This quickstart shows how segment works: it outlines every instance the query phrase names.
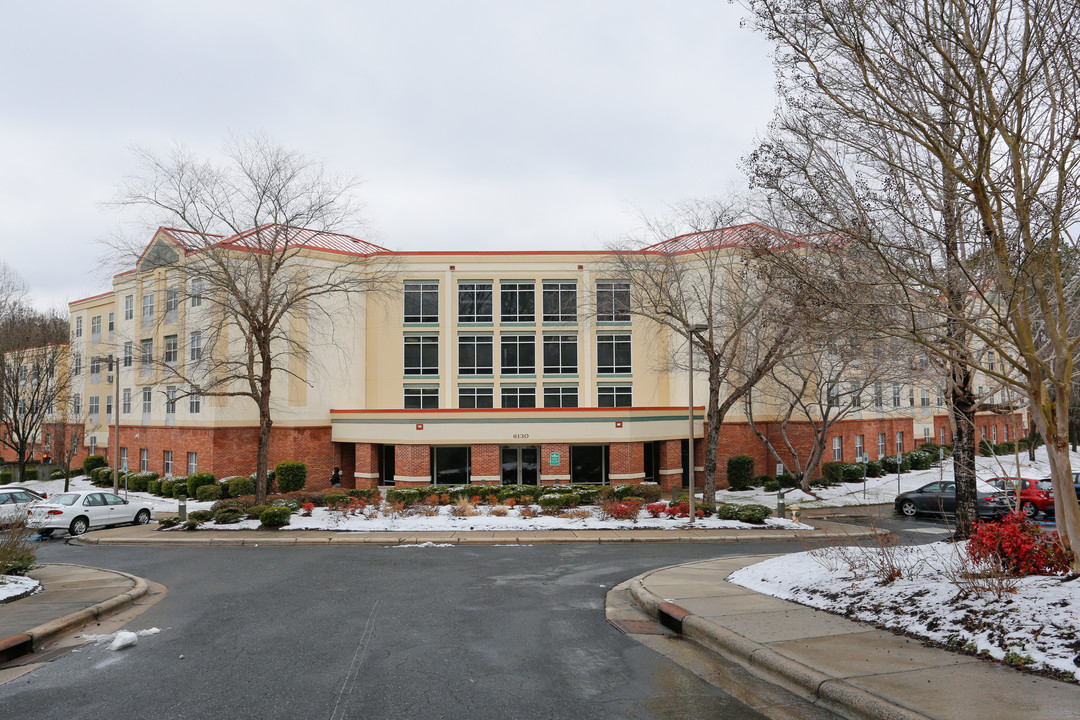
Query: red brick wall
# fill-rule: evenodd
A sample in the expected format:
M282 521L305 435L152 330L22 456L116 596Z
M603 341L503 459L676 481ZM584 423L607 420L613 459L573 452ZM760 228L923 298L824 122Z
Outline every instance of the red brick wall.
M640 442L614 442L609 444L609 465L608 472L612 475L635 475L635 477L612 480L613 484L638 484L644 481L644 444Z
M541 445L540 452L541 476L556 475L562 475L569 476L571 473L570 458L570 447L569 443L547 443ZM550 463L550 455L554 452L559 453L560 459L560 465L554 467ZM545 484L555 484L568 482L567 480L547 481L541 481Z
M658 448L660 458L659 467L661 471L670 470L682 470L681 450L681 439L659 441ZM661 474L658 480L664 491L669 491L675 487L681 486L682 478L680 472L671 474Z
M1019 438L1026 437L1028 433L1028 429L1020 413L1015 413L1011 416L991 414L977 415L975 419L976 425L975 435L977 442L983 440L982 429L986 428L986 440L993 442L992 427L998 426L998 443L1009 441L1015 441ZM951 444L953 440L949 416L934 416L934 431L933 442L940 442L941 428L945 429L945 444Z
M471 448L471 475L477 478L482 476L499 478L499 480L476 481L484 484L495 485L501 482L500 446L496 444L473 444Z
M395 445L395 476L402 480L395 480L395 485L402 486L425 485L431 483L430 453L430 445Z

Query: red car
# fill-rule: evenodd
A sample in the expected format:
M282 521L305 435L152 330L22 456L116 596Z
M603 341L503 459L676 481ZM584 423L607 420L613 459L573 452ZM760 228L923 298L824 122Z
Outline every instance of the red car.
M1023 478L1012 478L1000 477L991 479L987 482L996 488L1007 492L1011 502L1015 502L1017 488L1019 484L1020 504L1020 509L1028 518L1034 518L1040 512L1051 517L1054 513L1054 499L1052 491L1052 484L1050 480L1038 480Z

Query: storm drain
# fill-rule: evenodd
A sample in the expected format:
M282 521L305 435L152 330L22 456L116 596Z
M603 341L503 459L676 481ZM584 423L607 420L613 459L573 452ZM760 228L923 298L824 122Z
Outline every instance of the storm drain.
M624 634L649 635L673 635L677 634L668 628L663 626L652 620L617 620L609 619L608 622Z
M657 610L660 624L678 634L682 634L683 628L683 620L692 613L670 602L665 602L660 604Z

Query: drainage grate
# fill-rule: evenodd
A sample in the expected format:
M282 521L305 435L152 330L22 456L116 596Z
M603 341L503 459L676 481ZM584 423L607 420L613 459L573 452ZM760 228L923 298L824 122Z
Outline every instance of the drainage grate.
M676 633L654 621L648 620L613 620L609 619L608 622L616 628L625 634L654 635L675 635Z
M0 669L14 668L32 664L50 662L72 650L74 646L63 646L40 652L27 654L20 656L4 664L0 665Z

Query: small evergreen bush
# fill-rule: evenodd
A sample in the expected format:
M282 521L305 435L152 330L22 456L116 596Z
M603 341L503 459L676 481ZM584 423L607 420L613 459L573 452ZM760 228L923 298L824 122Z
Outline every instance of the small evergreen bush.
M763 484L764 491L769 492L778 492L780 488L780 484L778 480L774 479L769 479L771 480L766 480Z
M904 459L908 461L912 470L927 470L931 468L934 461L937 459L935 455L920 449L910 451L904 455Z
M32 481L38 479L38 470L35 468L27 468L24 473L23 478L24 481Z
M215 484L216 480L213 474L209 473L195 473L187 477L187 491L188 497L197 497L197 489L205 485Z
M0 471L0 483L5 483L3 484L11 483L13 479L13 475L11 471L5 471Z
M771 482L776 482L775 476L766 474L757 476L753 479L752 483L754 487L764 487L767 491L767 485Z
M196 491L196 499L201 502L206 501L215 501L221 498L221 486L214 484L200 485Z
M381 499L381 494L379 490L374 488L356 488L347 490L347 493L350 497L362 499L368 501L376 501Z
M832 484L843 482L844 477L844 469L845 463L833 461L823 463L821 467L822 477L828 482Z
M726 504L721 503L715 507L715 513L717 518L723 520L736 520L739 510L739 505Z
M219 524L232 524L237 523L245 517L245 512L237 508L226 507L219 510L213 515L214 521Z
M770 517L772 511L768 508L762 505L754 504L740 506L736 515L736 519L743 522L753 524L763 524L766 518Z
M222 479L223 484L227 482L229 490L229 497L236 498L248 495L253 495L255 491L254 481L248 477L238 476Z
M146 492L155 495L159 495L161 488L161 482L157 480L148 480L147 483Z
M754 461L752 457L744 455L735 455L727 459L727 478L730 491L738 491L747 490L750 486L754 473ZM693 463L692 457L690 462Z
M880 461L869 461L866 465L867 478L877 478L883 476L883 469Z
M106 466L107 462L103 455L89 455L83 460L82 465L83 474L90 475L92 471L98 468Z
M292 513L291 509L287 507L271 507L262 511L259 516L261 526L269 528L278 528L289 524L290 517ZM280 474L278 477L280 482Z
M989 457L994 456L994 447L987 439L981 439L978 447L980 456Z
M210 510L196 510L188 513L188 518L197 522L205 522L210 520L215 516Z
M275 468L275 476L279 492L286 493L303 489L306 483L307 475L307 469L304 463L296 461L285 461L278 464Z
M842 469L843 481L848 483L857 482L862 482L864 478L864 474L865 466L861 463L846 463Z

